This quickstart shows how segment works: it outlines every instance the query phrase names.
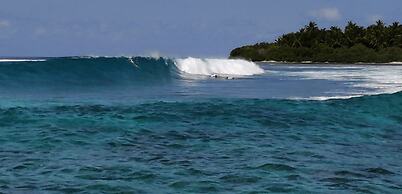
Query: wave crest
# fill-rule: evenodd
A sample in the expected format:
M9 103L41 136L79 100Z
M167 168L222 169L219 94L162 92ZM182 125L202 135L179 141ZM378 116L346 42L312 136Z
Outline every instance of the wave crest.
M211 75L215 74L224 75L229 75L246 76L260 74L264 73L264 70L254 63L249 61L233 59L206 59L194 58L191 57L183 59L175 59L175 63L178 69L183 72L190 74L203 75Z

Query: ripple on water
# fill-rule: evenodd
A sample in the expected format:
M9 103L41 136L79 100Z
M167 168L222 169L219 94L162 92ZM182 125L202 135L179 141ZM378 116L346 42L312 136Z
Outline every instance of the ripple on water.
M256 183L262 179L259 177L254 176L240 175L236 175L232 174L230 175L226 175L219 178L221 180L227 183L238 184L251 184Z
M380 103L374 98L315 102L270 100L240 100L229 103L224 100L217 102L189 102L163 103L120 106L68 106L52 107L4 109L0 110L0 193L24 192L31 193L61 192L68 193L84 192L101 193L217 193L277 193L281 192L296 193L353 193L357 192L374 193L398 193L401 189L401 169L399 164L401 159L401 127L398 104L388 104L390 111L371 107L381 107L390 100L380 98ZM395 99L402 99L399 93Z
M288 172L292 172L296 170L297 169L293 167L285 164L270 163L266 163L266 164L261 165L257 167L257 169L261 169L262 170L275 172L276 171Z
M364 171L375 174L380 175L390 175L394 174L394 173L386 169L379 167L375 168L368 168L364 170Z
M348 177L358 177L362 178L367 177L363 174L351 171L343 170L340 171L335 171L335 173L333 173L337 176Z

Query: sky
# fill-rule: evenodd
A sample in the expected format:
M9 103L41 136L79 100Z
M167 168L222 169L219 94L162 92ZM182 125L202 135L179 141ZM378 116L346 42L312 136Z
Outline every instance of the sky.
M0 0L0 56L122 56L151 56L156 55L178 57L227 57L233 48L247 44L252 44L263 41L272 41L284 33L295 31L311 21L315 21L322 27L328 27L332 25L344 26L347 21L351 20L363 25L368 25L379 19L383 20L387 23L398 21L402 22L402 0L397 0Z

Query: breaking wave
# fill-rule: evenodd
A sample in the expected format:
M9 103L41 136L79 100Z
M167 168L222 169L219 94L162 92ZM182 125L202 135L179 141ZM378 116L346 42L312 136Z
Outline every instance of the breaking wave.
M264 71L254 63L241 60L211 59L198 59L194 58L180 59L159 58L145 57L66 57L62 58L32 59L6 59L0 60L0 81L2 87L13 86L41 85L50 86L58 85L59 86L65 85L86 86L100 85L123 84L132 84L164 83L168 82L174 79L180 79L182 74L199 75L206 75L217 74L239 76L245 76L263 73Z
M209 75L217 74L224 75L233 75L240 76L261 74L265 71L257 65L255 63L243 60L225 59L208 59L190 58L192 57L184 59L177 59L176 62L177 67L183 72L190 73L188 74Z

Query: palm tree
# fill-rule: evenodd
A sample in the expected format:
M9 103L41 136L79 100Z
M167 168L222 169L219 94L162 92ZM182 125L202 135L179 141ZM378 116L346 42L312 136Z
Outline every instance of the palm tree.
M379 49L384 48L387 46L386 35L387 34L386 30L387 30L383 21L380 20L375 23L377 24L372 25L367 28L365 38L367 43L370 48Z
M395 37L395 46L397 46L401 48L402 48L402 26L400 23L397 29L397 33Z
M284 46L288 47L297 48L302 46L299 40L299 35L296 33L291 33L284 35L277 39L276 44L281 45L279 46Z
M299 34L300 36L298 37L301 45L304 47L310 48L318 44L323 41L321 41L323 36L320 34L322 34L322 30L319 29L317 24L316 23L311 21L309 24L304 27L305 28L300 29Z
M339 48L343 46L345 42L345 39L343 31L338 27L331 26L330 30L328 30L326 31L325 42L327 45L333 48Z
M388 27L387 28L387 37L386 35L387 41L387 46L390 47L397 47L398 45L401 41L400 37L402 36L402 31L399 31L400 26L399 22L394 22L393 24Z
M364 28L360 26L359 26L351 21L349 21L345 28L345 32L344 32L348 47L352 47L352 46L362 42L364 34Z

